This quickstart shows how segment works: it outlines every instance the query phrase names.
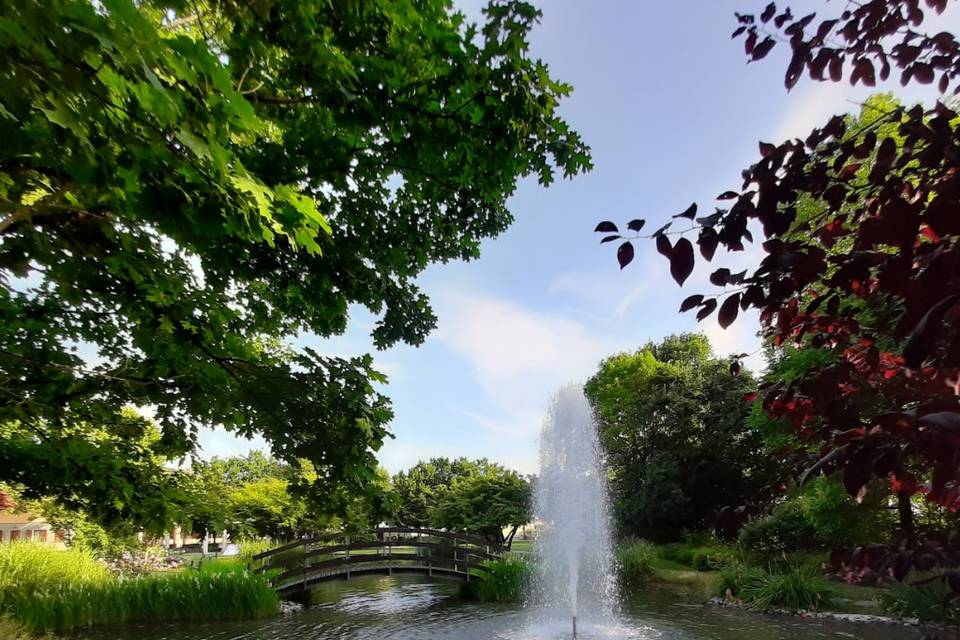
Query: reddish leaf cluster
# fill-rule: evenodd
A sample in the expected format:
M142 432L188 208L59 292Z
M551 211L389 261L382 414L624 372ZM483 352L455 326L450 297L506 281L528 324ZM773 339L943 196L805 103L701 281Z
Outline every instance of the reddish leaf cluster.
M15 508L15 503L11 497L0 489L0 511L11 509Z
M886 545L866 545L848 550L838 550L831 553L827 570L837 577L851 584L866 585L876 585L888 581L903 581L912 570L924 572L943 566L960 566L960 533L954 531L945 541L926 541L922 544L912 547L903 546L893 547ZM950 571L919 580L917 584L941 580L950 586L952 592L947 601L960 598L960 572Z
M776 345L825 348L835 355L830 365L814 368L800 379L769 384L760 390L767 413L787 420L809 442L822 444L822 458L808 473L839 471L850 494L858 496L872 478L887 478L902 499L917 493L954 511L960 509L960 137L956 112L939 103L933 110L899 108L879 114L873 122L853 131L839 115L804 138L778 144L760 143L760 161L743 172L743 186L717 196L726 206L680 233L696 233L701 256L710 262L718 245L737 252L753 239L747 225L762 226L766 256L752 273L715 269L709 280L724 291L713 295L694 294L682 302L681 311L697 309L698 321L716 312L724 328L735 320L740 310L758 308L765 335ZM925 35L915 30L925 18L919 0L873 0L851 4L839 18L815 23L814 13L799 19L771 3L760 16L738 15L747 55L755 60L764 57L780 39L788 39L793 52L784 81L789 90L806 70L814 80L840 80L847 69L851 83L873 84L876 76L886 79L892 65L901 70L901 82L931 83L937 73L944 90L960 75L960 46L952 34ZM693 253L670 243L666 226L652 235L680 284L692 269ZM889 325L866 325L863 310L878 307L888 311ZM799 202L810 203L817 211L798 216ZM946 1L927 0L926 5L941 12ZM895 128L903 143L880 132ZM696 206L680 216L694 219ZM888 562L906 563L901 554Z
M819 21L815 29L809 29L816 18L815 12L797 19L788 7L779 12L775 3L770 3L759 16L736 14L740 25L733 33L734 38L744 36L744 50L751 60L761 60L781 41L789 42L792 53L785 77L785 85L788 90L795 86L806 70L812 79L839 82L843 77L844 67L850 67L849 80L854 85L860 82L867 86L875 86L877 79L884 81L889 79L893 65L900 70L900 83L905 85L912 81L929 85L939 76L939 89L943 94L960 72L960 45L951 33L945 32L929 35L916 31L925 18L920 0L871 0L863 3L849 3L839 18ZM925 5L940 14L946 8L947 0L926 0ZM896 44L887 44L887 39L894 39Z

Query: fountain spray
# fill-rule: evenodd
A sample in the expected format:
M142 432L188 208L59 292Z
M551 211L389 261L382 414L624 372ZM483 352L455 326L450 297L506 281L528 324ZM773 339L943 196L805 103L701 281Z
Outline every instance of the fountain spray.
M593 413L580 385L569 385L560 389L553 400L541 435L540 450L540 475L536 484L535 499L536 514L543 524L537 544L539 574L534 582L532 600L540 607L539 614L543 622L570 619L574 638L589 625L612 621L617 597L613 567L608 496Z

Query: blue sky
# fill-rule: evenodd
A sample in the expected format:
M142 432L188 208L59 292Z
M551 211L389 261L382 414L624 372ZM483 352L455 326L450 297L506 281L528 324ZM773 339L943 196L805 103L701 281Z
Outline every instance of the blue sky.
M600 219L647 218L649 227L695 202L709 212L718 193L739 186L740 170L757 160L757 140L775 142L805 134L835 113L854 111L870 90L803 80L789 95L782 86L788 48L779 45L762 63L746 64L741 41L731 41L735 12L761 11L765 3L689 0L670 2L540 0L544 20L531 36L533 53L548 63L554 76L574 85L574 94L563 104L562 113L592 148L595 171L543 190L534 180L523 181L509 204L517 222L499 238L486 241L479 261L431 266L419 280L439 315L439 327L419 349L403 345L374 355L378 366L390 379L384 390L394 403L393 439L378 453L382 464L393 473L434 455L487 457L527 473L537 470L537 435L551 393L566 382L586 380L603 357L679 331L703 330L719 355L757 350L756 315L746 315L725 332L711 319L698 327L692 315L676 313L682 298L708 289L706 268L700 266L681 290L669 276L668 266L650 242L638 242L635 262L621 273L616 265L614 245L601 246L593 228ZM346 334L329 341L306 335L301 341L327 353L346 356L372 351L369 335L374 318L358 307ZM205 432L200 439L206 455L227 455L265 446L262 441L240 441L223 432ZM795 16L814 9L830 15L842 9L840 2L791 2ZM714 258L724 266L756 264L758 251ZM895 88L905 99L933 100L936 91ZM459 2L466 15L477 18L482 2ZM957 9L952 5L943 20L957 28ZM763 363L754 356L747 365L758 369Z

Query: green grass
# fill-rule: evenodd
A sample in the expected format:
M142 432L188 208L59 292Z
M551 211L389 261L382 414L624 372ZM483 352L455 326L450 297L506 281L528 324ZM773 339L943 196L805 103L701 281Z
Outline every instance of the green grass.
M818 571L803 565L765 569L759 567L740 565L731 565L721 571L717 590L720 595L733 595L752 608L763 610L778 607L793 610L819 609L830 606L836 597L836 589L820 575Z
M702 543L677 543L664 545L658 548L663 559L675 562L680 565L700 571L715 571L736 563L741 556L736 549L718 543L708 542Z
M115 577L86 552L75 550L61 551L44 546L25 544L0 545L0 613L32 633L45 633L71 630L92 625L138 621L222 620L265 617L279 611L279 598L264 577L247 571L241 562L233 560L211 561L199 570L191 569L163 574L125 578Z
M470 572L481 579L462 584L461 595L484 602L521 602L532 575L532 568L529 562L519 557L508 555L497 559L484 562L482 569L475 569Z
M243 563L249 565L253 560L253 556L283 544L279 542L274 542L266 540L245 540L237 543L240 549L240 554L236 557Z
M21 625L6 617L0 617L0 638L7 640L29 640L30 636L23 628Z
M68 584L80 587L91 587L111 582L113 577L109 570L90 552L85 550L61 551L47 545L24 542L16 542L0 545L0 605L14 593L40 591Z
M515 540L512 543L510 551L514 553L526 554L533 553L534 550L535 540Z
M621 578L627 582L643 582L653 574L658 560L660 560L659 551L656 546L650 543L639 541L628 541L616 547L616 556L620 569Z

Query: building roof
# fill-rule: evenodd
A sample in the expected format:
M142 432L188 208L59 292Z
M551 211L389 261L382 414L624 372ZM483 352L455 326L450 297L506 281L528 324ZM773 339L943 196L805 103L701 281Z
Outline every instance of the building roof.
M43 519L36 515L24 512L22 513L17 513L9 511L0 511L0 525L13 524L29 524L33 523L40 524L46 524Z

